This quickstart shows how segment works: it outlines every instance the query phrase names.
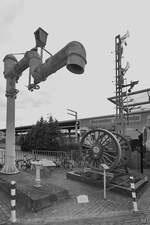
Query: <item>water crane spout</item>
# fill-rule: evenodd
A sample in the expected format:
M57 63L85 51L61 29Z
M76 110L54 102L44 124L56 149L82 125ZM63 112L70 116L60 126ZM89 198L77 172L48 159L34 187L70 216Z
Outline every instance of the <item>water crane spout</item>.
M84 46L80 43L76 41L73 41L68 44L62 49L57 53L46 60L44 64L41 64L35 68L35 69L32 73L32 75L34 79L34 83L37 84L44 80L50 75L54 73L58 70L65 66L66 66L69 71L76 74L81 74L84 72L84 68L86 63L86 54Z

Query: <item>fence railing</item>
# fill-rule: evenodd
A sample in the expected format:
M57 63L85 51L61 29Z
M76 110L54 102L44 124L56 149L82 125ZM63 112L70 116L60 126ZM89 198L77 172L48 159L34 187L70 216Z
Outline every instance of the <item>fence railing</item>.
M25 155L27 159L33 158L32 152L23 152L18 150L17 152L16 150L16 160L21 160L22 159L23 161Z
M32 155L35 159L39 160L45 158L49 159L50 160L56 160L60 158L65 158L69 156L69 154L63 151L53 151L37 150L32 150Z
M73 168L73 162L71 158L71 152L59 151L53 151L37 150L33 150L32 153L33 157L38 160L44 159L45 158L49 160L51 160L56 163L57 166L60 167L69 168Z
M58 165L65 167L72 168L80 168L84 166L83 157L82 159L80 151L76 150L72 150L68 152L60 151L54 151L36 150L32 150L32 152L28 152L16 151L16 161L19 160L23 160L25 156L27 160L28 159L34 159L39 160L46 159L54 161ZM2 164L3 165L5 161L5 149L0 149L0 164Z
M0 164L3 165L5 160L5 150L4 149L0 149Z
M33 158L32 152L23 152L19 150L18 151L14 151L16 152L16 157L15 155L16 160L24 159L24 156L25 154L27 159ZM2 166L5 162L5 149L0 149L0 163Z

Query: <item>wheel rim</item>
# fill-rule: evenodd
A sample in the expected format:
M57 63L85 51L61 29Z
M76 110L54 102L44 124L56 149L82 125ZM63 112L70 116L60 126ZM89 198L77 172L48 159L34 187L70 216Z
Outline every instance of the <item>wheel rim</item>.
M118 166L123 166L127 165L131 157L131 150L132 152L130 144L126 138L119 134L115 133L113 133L116 137L118 141L121 148L121 158L119 163Z
M86 165L88 165L88 167L99 169L101 168L101 163L107 164L106 165L110 168L108 169L113 169L119 163L121 156L121 149L119 144L115 136L110 132L106 130L102 129L95 129L97 130L92 130L86 133L81 140L81 143L82 153L86 162Z

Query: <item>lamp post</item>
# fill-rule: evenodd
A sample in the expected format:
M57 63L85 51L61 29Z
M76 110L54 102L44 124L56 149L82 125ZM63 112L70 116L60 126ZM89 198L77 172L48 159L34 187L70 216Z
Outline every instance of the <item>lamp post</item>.
M70 112L68 112L67 114L74 116L75 119L75 136L76 136L76 142L78 143L78 113L75 111L70 109L67 109L68 111L70 111ZM70 113L71 112L71 113Z

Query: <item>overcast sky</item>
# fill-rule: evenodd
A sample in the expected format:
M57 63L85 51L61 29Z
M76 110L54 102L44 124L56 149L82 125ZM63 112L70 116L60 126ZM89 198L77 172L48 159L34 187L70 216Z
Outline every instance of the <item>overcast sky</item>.
M3 59L5 55L12 53L20 53L25 52L35 46L34 32L39 26L49 33L46 48L53 55L71 41L75 40L80 42L84 45L87 55L87 63L84 75L76 75L69 72L65 67L53 74L44 82L40 83L40 89L33 92L28 91L27 87L28 79L28 70L24 72L17 85L19 91L16 101L16 126L27 125L34 124L42 115L45 119L50 115L60 121L74 118L67 114L67 108L77 111L79 118L91 117L105 115L115 113L115 106L106 99L115 95L115 86L113 82L115 78L115 56L114 52L115 44L115 36L119 34L124 35L128 29L131 35L127 40L127 46L124 53L124 64L129 60L130 68L126 74L127 81L135 80L139 80L139 83L134 90L136 90L150 87L150 17L149 8L150 10L150 0L144 0L75 0L32 0L28 1L22 0L1 0L0 9L0 106L0 127L5 129L6 119L6 103L5 90L6 82L3 75ZM44 54L45 59L49 57L45 52Z

